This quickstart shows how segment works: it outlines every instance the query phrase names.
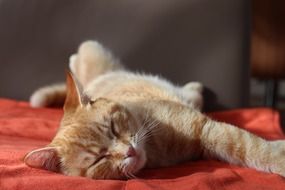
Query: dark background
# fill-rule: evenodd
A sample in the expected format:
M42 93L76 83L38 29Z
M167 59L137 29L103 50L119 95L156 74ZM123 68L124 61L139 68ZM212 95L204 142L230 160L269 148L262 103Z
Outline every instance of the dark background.
M243 0L160 0L153 1L149 0L144 1L138 0L106 0L102 1L88 0L1 0L0 8L0 96L14 99L27 100L32 92L38 87L52 83L64 80L64 70L67 66L69 56L76 51L79 44L84 40L93 39L97 40L113 51L116 56L132 70L144 71L159 74L180 85L194 80L203 82L211 91L206 91L208 110L241 107L248 105L249 82L249 1Z

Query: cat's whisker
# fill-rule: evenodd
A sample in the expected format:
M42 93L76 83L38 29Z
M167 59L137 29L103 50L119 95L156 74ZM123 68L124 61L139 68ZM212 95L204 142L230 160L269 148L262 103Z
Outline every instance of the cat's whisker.
M126 172L125 175L127 178L127 179L131 179L131 175L130 177L129 173Z
M132 178L133 179L137 179L137 178L134 174L130 172L129 174Z
M152 123L145 128L142 128L144 129L139 132L141 133L137 133L136 143L139 144L143 141L145 141L145 140L159 132L161 129L162 128L158 127L160 123L159 121L154 121L156 120L152 121Z
M150 133L151 133L149 129L145 128L139 135L138 133L138 137L141 138L145 136Z
M149 130L147 131L153 133L154 132L158 129L160 128L158 127L160 123L159 121L155 121L150 124L152 125L149 125L147 129Z
M152 120L151 122L151 118L149 116L148 111L147 114L143 122L142 126L138 131L136 134L135 142L137 142L138 144L138 142L143 140L145 135L152 132L149 131L152 131L160 122L156 120Z
M148 125L149 127L151 122L152 122L150 118L149 119L145 121L142 125L142 128L141 129L143 130L147 128L148 128Z
M138 144L141 144L142 142L146 142L144 141L150 137L144 137L146 138L141 138L138 142Z
M147 131L140 136L141 137L142 137L150 135L152 132L151 131Z
M149 123L148 123L144 126L143 127L143 131L147 131L151 130L151 126L153 125L154 121L153 121Z
M145 126L147 122L151 121L150 120L150 116L149 111L148 109L146 115L144 119L143 126Z
M142 139L143 138L145 137L143 136L146 136L148 132L146 131L145 131L142 133L137 135L137 139L138 141Z
M129 179L131 179L131 177L129 173L129 170L128 170L126 165L125 165L123 174Z
M159 121L153 128L152 126L152 133L154 134L161 131L163 128L159 127L159 123L160 125Z
M133 137L133 142L136 143L137 141L137 135L136 133Z
M139 135L143 135L144 133L147 128L144 124L139 130L137 133Z
M143 133L144 129L143 125L138 131L136 134L139 136Z
M150 128L153 124L154 126L155 122L159 122L157 120L153 120L149 125L148 123L148 128Z
M132 179L132 177L130 173L128 172L129 179Z
M142 124L142 125L139 129L137 133L139 135L145 130L146 126L146 122L144 121Z
M128 179L132 179L132 177L128 172L127 175Z
M157 129L157 126L161 123L158 121L154 121L149 125L148 126L146 129L146 130L152 132L156 127Z
M142 126L142 130L150 128L156 121L157 120L151 120L151 118L150 118L145 122L144 122Z
M145 132L144 133L145 129L141 128L140 129L135 135L135 139L133 140L137 143L138 143Z
M131 171L127 171L126 174L126 176L130 179L137 179L137 178Z
M119 168L120 171L123 176L129 179L136 179L137 177L133 174L131 170L132 170L132 167L128 167L128 165L126 164L122 164Z
M129 177L126 164L123 164L121 167L121 172L123 176L129 179L131 177Z

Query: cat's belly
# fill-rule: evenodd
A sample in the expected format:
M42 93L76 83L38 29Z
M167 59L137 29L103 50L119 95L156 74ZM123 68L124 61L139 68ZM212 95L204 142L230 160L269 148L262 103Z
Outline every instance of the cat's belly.
M127 99L136 100L159 99L169 100L187 104L186 99L180 91L180 89L169 82L162 79L151 76L145 75L133 74L125 72L115 72L100 76L90 83L87 87L86 92L92 99L96 99L100 97L108 98L113 100L119 102L123 101Z

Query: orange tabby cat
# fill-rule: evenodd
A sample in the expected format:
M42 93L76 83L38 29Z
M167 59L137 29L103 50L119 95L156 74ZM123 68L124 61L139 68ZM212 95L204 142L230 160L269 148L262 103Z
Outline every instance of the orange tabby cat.
M285 141L267 141L246 131L229 124L214 121L201 113L199 109L202 105L201 87L200 83L191 83L183 87L178 87L159 77L132 73L124 70L108 51L96 42L85 42L79 49L78 54L72 56L70 63L70 68L73 73L67 73L67 89L63 84L40 89L31 97L32 106L46 106L62 100L66 97L64 108L64 114L58 132L52 141L47 147L35 150L27 154L24 161L28 166L54 171L73 176L84 176L95 179L114 179L131 178L143 168L153 168L171 166L185 161L202 158L216 158L231 163L254 168L258 170L275 173L285 176Z

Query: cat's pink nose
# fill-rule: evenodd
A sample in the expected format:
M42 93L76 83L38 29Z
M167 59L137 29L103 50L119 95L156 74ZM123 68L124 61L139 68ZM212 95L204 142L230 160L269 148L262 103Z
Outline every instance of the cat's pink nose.
M127 157L132 157L136 156L136 152L134 148L131 146L130 146L126 154Z

